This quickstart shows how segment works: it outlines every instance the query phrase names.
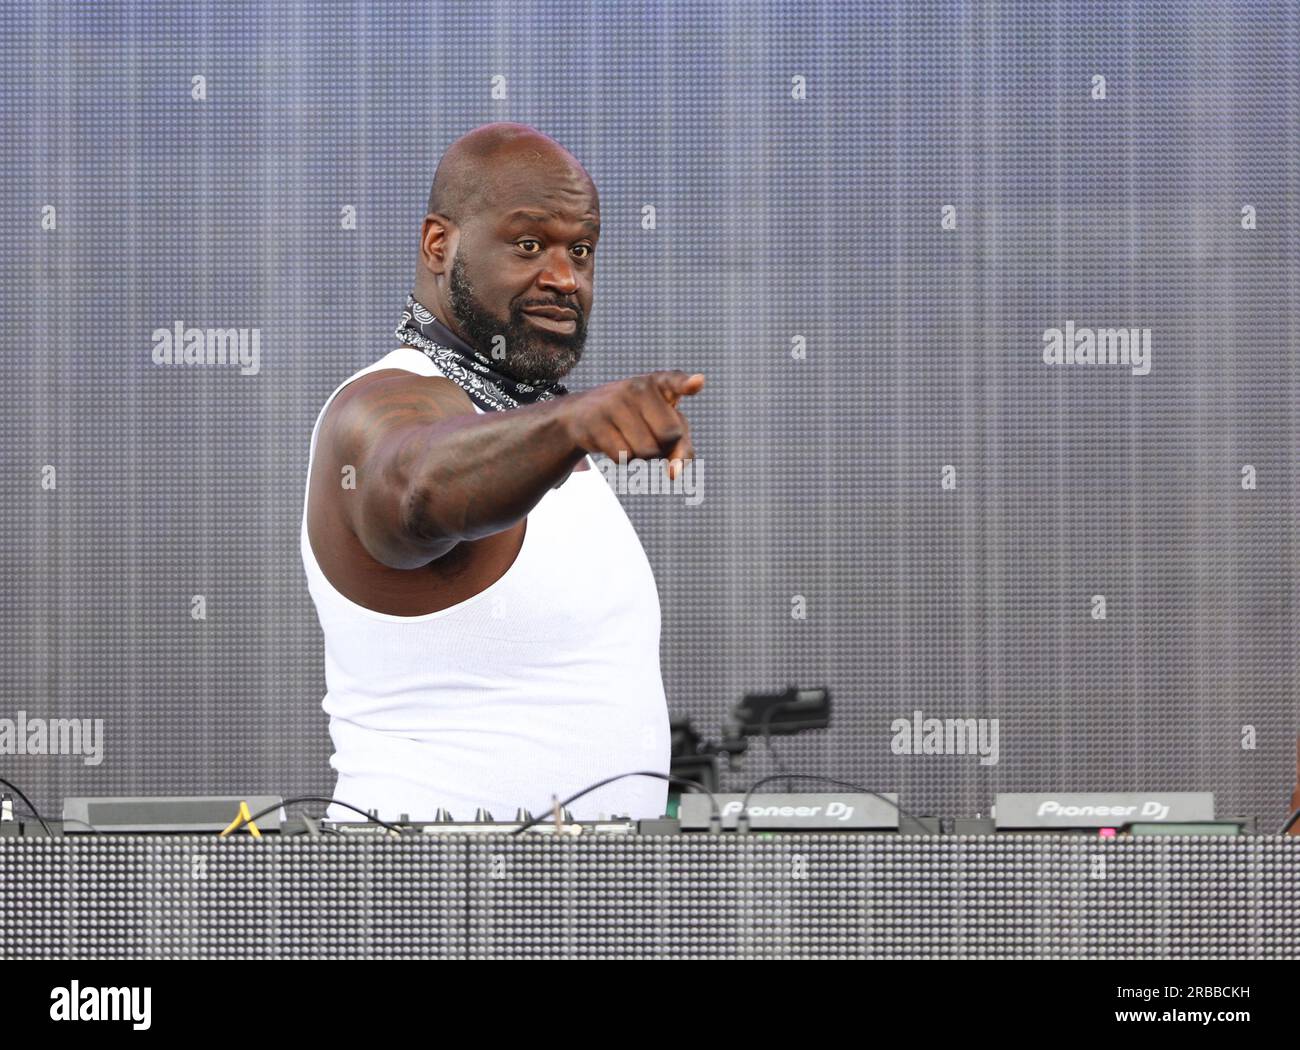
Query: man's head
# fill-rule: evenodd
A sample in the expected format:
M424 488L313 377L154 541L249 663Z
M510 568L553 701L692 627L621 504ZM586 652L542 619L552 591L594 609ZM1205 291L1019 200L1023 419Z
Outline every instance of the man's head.
M580 163L558 143L527 125L495 122L467 133L449 147L436 170L422 231L414 295L443 323L508 374L522 381L554 382L569 372L580 359L593 300L594 254L599 234L599 203L595 185Z

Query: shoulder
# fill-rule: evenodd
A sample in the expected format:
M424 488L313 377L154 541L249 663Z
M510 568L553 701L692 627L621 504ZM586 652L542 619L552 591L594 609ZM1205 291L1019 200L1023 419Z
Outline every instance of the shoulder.
M386 367L370 372L352 381L340 391L328 409L322 424L320 440L337 449L352 449L368 447L387 433L405 426L427 424L449 417L477 413L473 403L461 388L440 374L424 375L397 367Z

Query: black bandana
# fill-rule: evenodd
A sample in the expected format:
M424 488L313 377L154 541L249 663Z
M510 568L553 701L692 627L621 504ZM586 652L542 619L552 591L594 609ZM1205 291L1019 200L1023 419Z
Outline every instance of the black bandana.
M405 345L410 345L426 354L444 375L463 389L474 402L486 411L501 411L566 395L568 390L559 383L526 384L500 372L489 358L476 350L469 352L444 345L434 327L436 317L409 294L405 309L394 334Z

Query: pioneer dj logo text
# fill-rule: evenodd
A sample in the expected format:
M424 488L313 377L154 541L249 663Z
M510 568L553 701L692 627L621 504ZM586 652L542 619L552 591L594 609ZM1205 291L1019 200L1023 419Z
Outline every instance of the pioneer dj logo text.
M83 988L74 979L69 987L56 987L51 990L50 1018L55 1021L130 1021L134 1030L148 1030L151 1023L151 987L130 987L100 988L89 986Z
M37 717L29 718L24 710L19 710L16 719L0 718L0 755L32 756L61 755L82 755L84 765L97 767L103 760L104 719L46 718Z
M618 495L683 495L685 506L696 506L703 501L703 461L699 458L683 461L681 471L676 478L669 478L668 468L670 461L665 459L628 459L626 451L620 451L618 462L604 455L592 455L593 463Z
M1047 328L1043 334L1043 363L1051 365L1129 365L1134 375L1148 375L1151 368L1151 330L1134 328L1076 328L1074 320L1067 320L1064 331L1056 328Z
M999 758L999 719L924 717L920 710L915 710L910 720L904 717L896 718L890 726L892 732L891 749L895 755L978 755L980 764L987 766L997 765Z
M749 818L781 818L801 817L810 818L822 817L828 820L847 821L854 815L854 807L844 802L833 801L823 805L785 805L751 804L744 809ZM742 801L729 801L721 806L721 814L724 820L729 817L738 817L742 811Z
M1046 800L1040 804L1036 814L1040 817L1081 817L1100 818L1123 817L1141 817L1156 821L1163 821L1169 816L1170 806L1157 800L1150 800L1143 803L1140 808L1136 805L1076 805L1064 804L1055 800Z

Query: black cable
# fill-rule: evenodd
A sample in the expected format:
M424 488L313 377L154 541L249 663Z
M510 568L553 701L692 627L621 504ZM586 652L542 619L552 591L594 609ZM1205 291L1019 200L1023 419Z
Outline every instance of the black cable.
M695 781L655 771L640 771L615 775L593 784L585 788L561 802L553 804L552 812L557 806L562 809L572 802L593 791L610 783L632 776L646 776L693 788L709 796L713 809L713 815L720 824L721 811L714 794ZM517 835L549 818L552 814L548 812L537 815L510 833Z
M1300 808L1292 813L1288 820L1284 824L1278 833L1280 835L1287 834L1300 818Z
M776 712L782 709L792 706L793 701L782 701L768 707L759 722L762 729L765 748L779 771L788 775L789 771L785 766L772 744L771 739L771 723ZM787 781L787 792L792 790L788 779Z
M282 807L306 801L320 801L338 804L366 816L371 820L389 829L400 833L400 828L382 821L365 813L357 807L337 799L321 796L305 796L290 799L267 808L253 815L250 822L254 822L262 817ZM95 833L100 831L93 824L74 818L61 818L64 824L70 822L83 825ZM41 815L33 811L18 813L17 815L33 817L40 821L48 833L49 829ZM333 829L322 829L322 833L341 834Z
M302 802L324 802L339 805L365 816L367 820L378 824L387 829L401 835L401 829L351 804L334 798L322 796L300 796L274 804L252 815L244 824L253 823L258 819L283 807Z
M21 789L11 782L1 777L0 778L0 783L12 789L21 799L27 806L30 811L37 817L49 837L54 837L52 832L42 817L40 817L34 805Z
M740 812L737 817L737 831L741 830L742 820L748 825L747 813L749 800L757 788L768 782L781 779L782 777L805 780L813 780L848 788L870 795L892 806L899 815L908 817L920 826L920 819L886 796L880 793L853 783L819 775L798 773L786 774L771 774L755 782L746 793L742 801Z

